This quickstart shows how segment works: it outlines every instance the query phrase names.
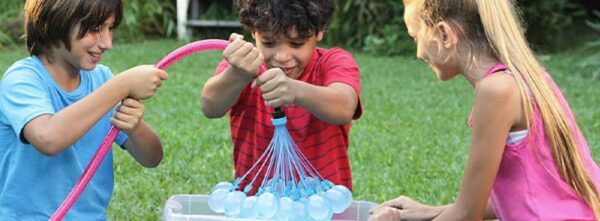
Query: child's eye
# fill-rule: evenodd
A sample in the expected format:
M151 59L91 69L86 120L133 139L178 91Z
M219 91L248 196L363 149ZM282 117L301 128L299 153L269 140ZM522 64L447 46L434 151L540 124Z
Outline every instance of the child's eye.
M101 28L100 26L95 26L97 27L94 27L89 31L93 32L97 32L95 33L100 32Z
M291 42L290 45L295 48L298 48L303 46L304 44L304 42Z
M273 42L269 41L262 41L262 44L266 47L272 47L273 46Z

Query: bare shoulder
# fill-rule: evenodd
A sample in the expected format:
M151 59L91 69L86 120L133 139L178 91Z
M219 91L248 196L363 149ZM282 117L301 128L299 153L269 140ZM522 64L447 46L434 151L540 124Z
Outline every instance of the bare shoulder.
M500 72L488 77L480 80L476 85L476 96L480 98L484 98L489 101L502 101L506 102L515 101L520 102L520 94L518 86L514 76L507 74L502 73L504 72Z
M476 85L476 96L474 106L474 118L481 118L482 122L493 121L490 118L496 117L507 123L509 123L511 128L524 128L525 122L521 96L515 77L511 75L503 73L497 73L479 81ZM490 115L486 113L498 113Z

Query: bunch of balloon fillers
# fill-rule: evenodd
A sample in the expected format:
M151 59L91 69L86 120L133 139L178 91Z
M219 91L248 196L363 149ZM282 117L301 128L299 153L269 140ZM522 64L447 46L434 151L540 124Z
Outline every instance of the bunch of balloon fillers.
M274 135L269 145L263 154L244 175L235 179L233 183L227 182L220 182L212 190L208 203L211 210L217 213L224 213L227 217L282 220L318 220L332 220L333 214L340 214L352 204L352 192L343 185L335 185L322 177L310 163L293 141L285 126L287 120L285 116L272 119L275 128ZM265 178L258 186L254 184L261 171ZM242 181L247 184L243 189L239 186ZM253 177L248 176L253 171L257 171ZM256 191L255 195L251 196L247 193Z

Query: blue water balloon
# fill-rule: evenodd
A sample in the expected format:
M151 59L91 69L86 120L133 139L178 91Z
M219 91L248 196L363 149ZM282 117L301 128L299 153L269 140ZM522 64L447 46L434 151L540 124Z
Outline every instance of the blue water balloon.
M324 195L326 196L329 203L334 213L338 214L342 212L347 208L346 205L346 198L337 190L332 188L332 189L327 190Z
M223 202L230 191L225 189L218 189L214 191L213 191L210 196L208 202L209 208L213 211L217 213L223 213L224 211Z
M266 192L259 196L257 202L256 206L256 210L257 218L262 219L270 219L274 217L278 211L279 207L279 199L273 194L269 192Z
M240 217L247 218L255 218L256 216L256 209L257 197L255 196L251 196L244 199L242 206L242 210L240 216Z
M319 195L316 194L309 197L307 202L306 203L307 210L309 214L312 218L317 220L324 219L329 215L331 209L328 203L324 198Z
M221 182L214 186L211 191L212 192L218 189L223 189L230 190L233 186L233 184L229 182L224 182L226 181L222 182Z
M350 207L351 203L352 205L353 198L352 193L346 186L340 185L336 185L333 187L332 188L337 190L340 192L341 192L345 199L346 204L345 207L346 208Z
M224 207L224 212L227 216L232 217L238 217L241 212L242 207L244 199L246 198L246 196L243 192L239 191L234 191L236 192L231 192L226 196L223 207Z
M294 201L292 205L293 211L293 216L292 220L297 221L304 221L312 219L309 215L305 205L303 202L299 201ZM306 202L306 199L304 199L304 202Z
M281 197L279 201L279 210L277 214L277 219L280 220L286 220L293 219L294 217L294 202L291 198L287 197Z

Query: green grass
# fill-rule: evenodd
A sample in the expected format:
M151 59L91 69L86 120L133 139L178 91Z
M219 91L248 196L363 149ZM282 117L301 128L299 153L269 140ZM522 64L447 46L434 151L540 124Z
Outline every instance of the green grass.
M404 194L425 202L435 204L449 203L455 198L461 178L470 141L470 132L467 121L473 98L473 89L461 78L446 82L439 82L425 63L406 57L378 57L354 54L361 68L363 117L352 124L350 158L353 172L355 200L381 201ZM220 52L203 52L184 59L169 69L170 78L153 98L145 102L147 109L145 119L161 136L165 149L165 157L160 166L154 169L143 169L126 152L115 148L115 191L108 213L112 220L156 220L161 217L163 205L169 196L176 194L207 194L212 186L221 181L233 180L232 152L228 122L227 118L209 120L200 113L199 95L204 82L212 75L215 64L220 60ZM574 64L583 57L574 52L566 52L561 54L552 54L546 62L547 68L564 91L579 120L579 125L589 142L596 161L600 159L600 82L592 80L591 70L580 69ZM165 40L139 44L119 45L105 56L103 63L111 67L115 73L140 63L154 63L169 52L184 43ZM26 55L23 49L0 52L0 71L4 72L12 62Z

